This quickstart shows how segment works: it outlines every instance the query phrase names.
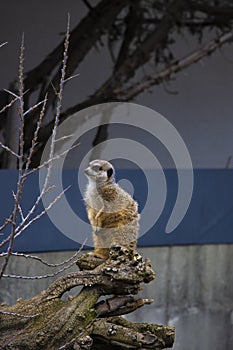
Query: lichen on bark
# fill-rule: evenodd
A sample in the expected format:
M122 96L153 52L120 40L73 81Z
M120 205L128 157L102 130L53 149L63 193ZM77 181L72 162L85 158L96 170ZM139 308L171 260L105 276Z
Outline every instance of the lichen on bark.
M46 289L32 299L26 300L20 299L14 306L1 305L0 312L0 349L83 349L89 350L108 349L110 345L112 349L161 349L173 346L174 338L174 328L166 326L143 323L134 323L126 320L120 316L127 314L147 304L154 302L150 299L136 298L135 296L141 288L140 283L148 283L154 279L155 275L148 259L143 259L138 253L119 246L114 246L111 250L109 259L105 261L96 257L92 254L83 254L78 258L77 263L79 270L59 278ZM84 286L79 294L64 301L61 298L64 293L76 286ZM101 296L105 296L105 300L97 301Z

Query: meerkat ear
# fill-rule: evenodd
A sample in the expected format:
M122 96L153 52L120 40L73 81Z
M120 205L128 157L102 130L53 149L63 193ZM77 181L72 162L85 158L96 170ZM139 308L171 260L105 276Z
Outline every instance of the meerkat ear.
M109 179L111 177L113 173L113 169L111 168L107 170L107 175Z

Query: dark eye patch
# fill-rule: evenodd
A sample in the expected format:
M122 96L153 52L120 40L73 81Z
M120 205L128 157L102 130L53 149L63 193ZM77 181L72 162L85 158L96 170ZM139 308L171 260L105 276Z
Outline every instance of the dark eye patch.
M111 168L107 170L107 175L109 179L111 177L113 173L113 169Z

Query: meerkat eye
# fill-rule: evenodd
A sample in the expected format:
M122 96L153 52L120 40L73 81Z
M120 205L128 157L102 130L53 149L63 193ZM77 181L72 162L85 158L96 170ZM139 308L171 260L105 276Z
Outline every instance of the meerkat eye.
M111 168L107 170L107 175L109 179L113 174L113 169Z
M93 168L93 170L97 172L98 171L102 169L103 168L98 165L94 165Z

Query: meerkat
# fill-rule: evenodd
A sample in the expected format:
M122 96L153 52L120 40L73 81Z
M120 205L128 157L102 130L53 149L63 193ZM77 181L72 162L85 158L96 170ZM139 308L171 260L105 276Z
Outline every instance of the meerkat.
M132 197L115 182L115 172L112 164L104 160L95 160L90 162L86 170L85 168L85 173L89 180L87 186L84 198L88 217L92 227L93 240L94 244L94 255L101 258L107 259L109 256L110 247L116 244L136 250L136 246L139 227L139 220L140 216L138 212L138 204Z

